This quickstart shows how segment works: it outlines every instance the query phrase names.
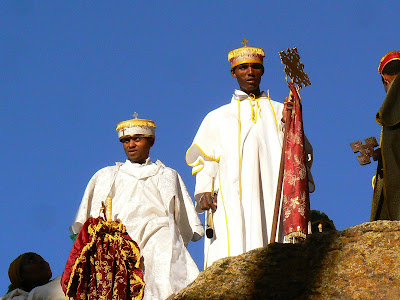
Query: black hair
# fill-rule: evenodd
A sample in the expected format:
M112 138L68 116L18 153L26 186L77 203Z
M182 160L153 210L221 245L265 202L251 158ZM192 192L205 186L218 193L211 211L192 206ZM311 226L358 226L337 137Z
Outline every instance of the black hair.
M396 75L400 73L400 60L393 60L386 64L381 73L383 76L383 74L392 75ZM382 83L384 83L384 78L381 76Z
M382 74L393 75L398 75L396 74L400 73L400 60L393 60L386 64L382 71Z
M155 137L146 137L147 140L151 143L151 147L154 145L155 141Z

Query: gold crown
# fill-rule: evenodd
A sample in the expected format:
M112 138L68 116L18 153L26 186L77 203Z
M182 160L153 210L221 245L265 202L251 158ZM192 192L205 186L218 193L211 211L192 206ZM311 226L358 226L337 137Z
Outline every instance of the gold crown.
M118 124L116 130L118 133L119 140L120 139L127 136L132 136L136 134L140 134L145 136L154 137L155 137L155 132L156 126L153 120L139 119L137 118L138 114L136 112L134 115L134 119L123 121Z
M156 128L156 126L152 120L138 119L131 119L133 120L128 120L120 122L117 126L116 131L118 131L123 128L133 127L137 126L142 127L151 127Z
M228 55L228 60L231 64L231 68L233 68L240 64L249 63L258 63L263 64L263 58L265 57L265 53L263 49L258 47L249 47L248 48L247 43L249 41L244 38L242 43L244 44L244 47L243 47L230 51Z

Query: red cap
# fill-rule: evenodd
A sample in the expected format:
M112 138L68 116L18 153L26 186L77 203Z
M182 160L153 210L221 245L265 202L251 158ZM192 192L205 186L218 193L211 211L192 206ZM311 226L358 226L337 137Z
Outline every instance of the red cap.
M381 60L378 69L378 71L381 75L383 69L386 65L388 63L393 60L400 60L400 51L391 51L384 55Z

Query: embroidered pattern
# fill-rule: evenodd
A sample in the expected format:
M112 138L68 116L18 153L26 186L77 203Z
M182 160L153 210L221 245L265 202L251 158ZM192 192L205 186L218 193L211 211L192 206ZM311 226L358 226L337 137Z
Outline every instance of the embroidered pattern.
M309 207L308 183L304 145L304 135L300 99L296 99L294 103L290 125L286 130L289 130L285 150L285 164L283 188L283 202L284 230L285 240L290 241L300 238L305 238L308 233Z
M140 254L138 246L129 236L126 231L125 227L119 220L115 221L105 221L100 217L95 219L89 218L84 224L75 242L62 277L61 283L67 299L142 299L145 285L142 272L139 266L140 258Z

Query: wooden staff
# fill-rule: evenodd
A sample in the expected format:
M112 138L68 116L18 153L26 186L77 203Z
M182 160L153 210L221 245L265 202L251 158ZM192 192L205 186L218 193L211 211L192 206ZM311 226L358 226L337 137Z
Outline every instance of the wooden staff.
M206 234L207 238L213 238L214 234L213 214L213 210L211 209L210 208L207 212L207 217ZM214 203L214 178L213 176L212 181L211 198Z
M111 198L110 196L106 198L106 221L111 221L112 219L112 196Z

